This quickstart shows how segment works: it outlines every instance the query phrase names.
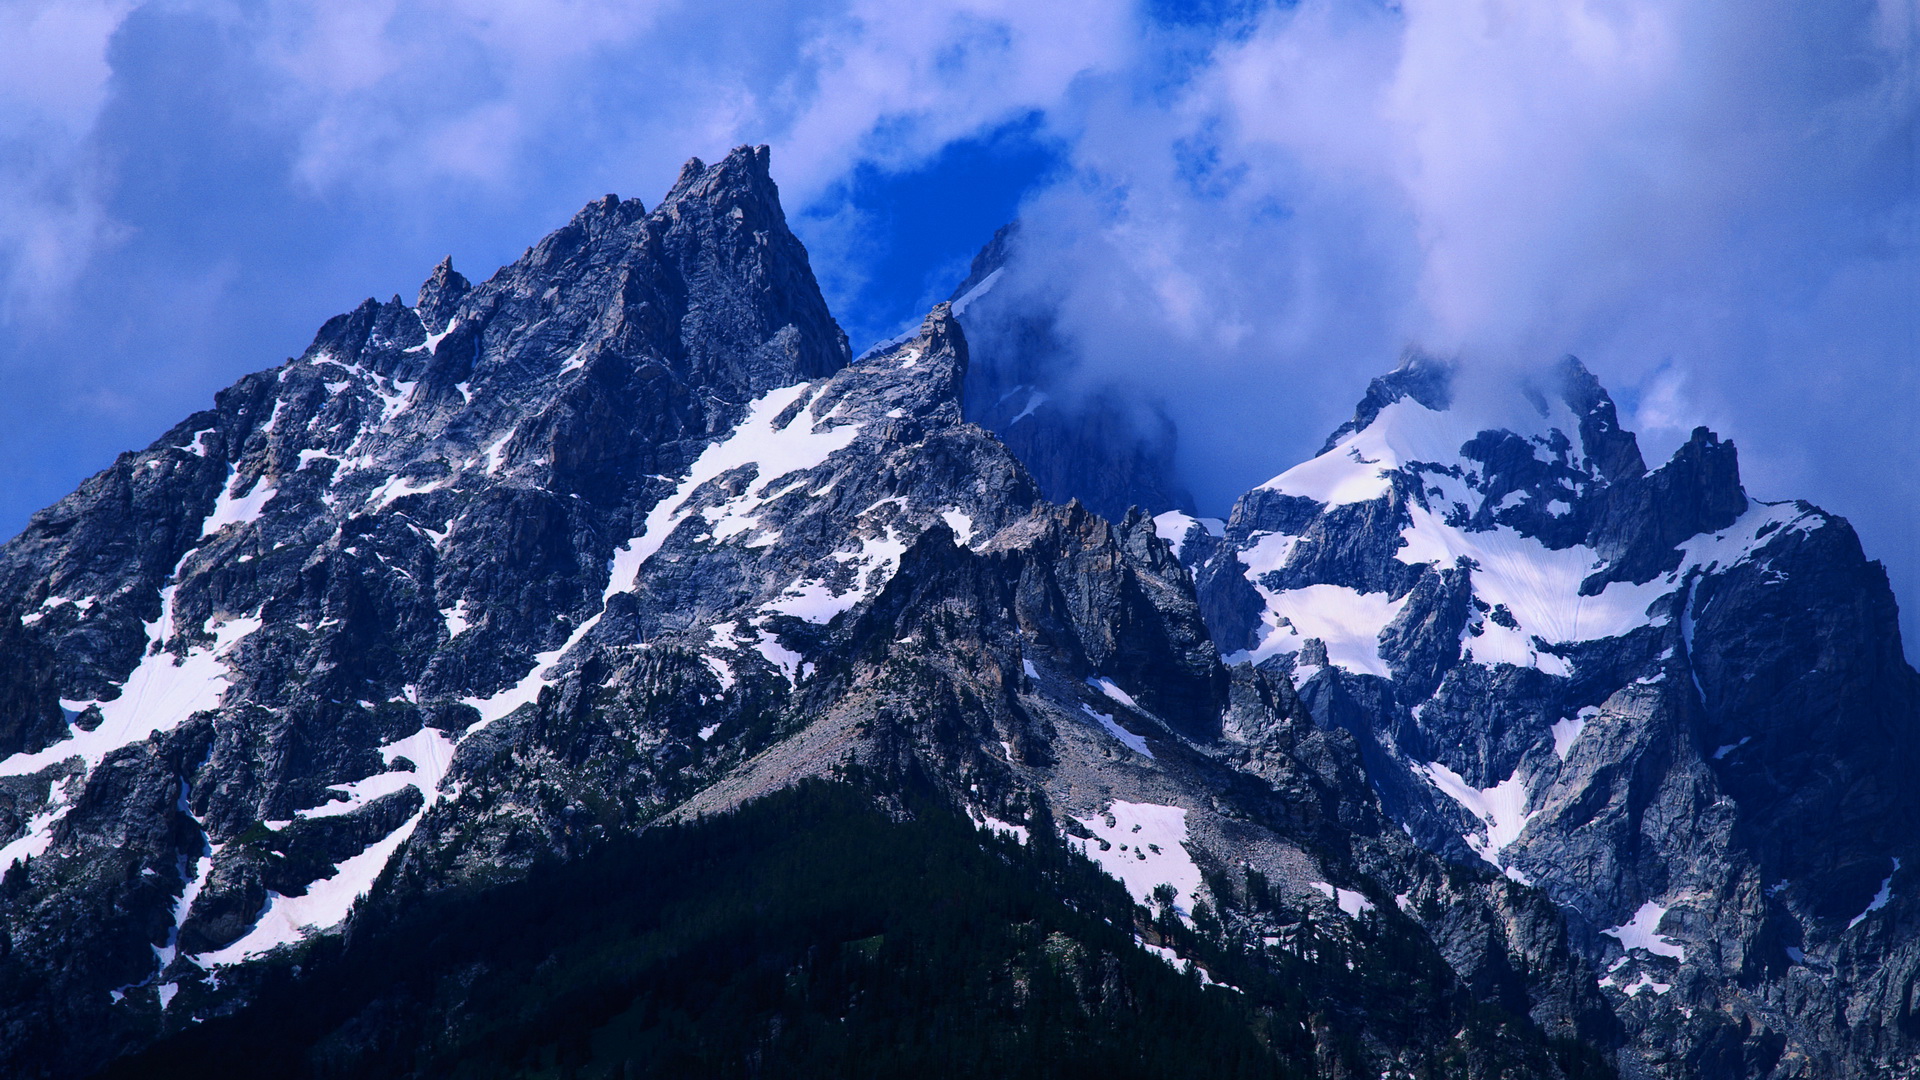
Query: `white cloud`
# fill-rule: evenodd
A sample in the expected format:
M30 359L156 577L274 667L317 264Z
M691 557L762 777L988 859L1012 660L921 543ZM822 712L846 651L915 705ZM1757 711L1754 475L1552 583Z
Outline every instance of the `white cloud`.
M37 308L57 297L83 268L87 255L114 233L94 191L94 167L84 143L106 97L110 73L106 55L110 38L133 6L132 0L17 0L0 6L0 321L22 308Z
M896 0L857 0L802 48L806 102L789 123L767 129L783 148L782 176L800 192L817 193L841 177L850 162L865 159L886 168L906 168L938 152L943 146L1030 111L1056 108L1079 78L1126 62L1137 38L1137 28L1126 6L1101 0L1069 0L1041 5L1024 0L960 0L948 3L901 3Z
M284 139L292 148L281 179L322 200L347 196L403 216L412 202L443 199L450 183L497 193L556 188L556 201L576 201L592 187L653 188L690 155L716 156L740 142L775 142L790 206L827 194L862 160L890 169L908 168L950 143L1056 102L1084 72L1122 64L1137 35L1128 7L1106 0L1038 4L1001 0L903 4L884 0L829 0L820 4L693 3L688 0L289 0L257 6L230 0L183 0L155 8L152 22L198 18L220 27L224 62L248 73L220 104L265 144ZM0 9L0 196L0 262L10 294L56 297L116 230L109 206L113 178L98 163L115 159L95 126L115 89L107 43L138 5L135 0L26 0Z

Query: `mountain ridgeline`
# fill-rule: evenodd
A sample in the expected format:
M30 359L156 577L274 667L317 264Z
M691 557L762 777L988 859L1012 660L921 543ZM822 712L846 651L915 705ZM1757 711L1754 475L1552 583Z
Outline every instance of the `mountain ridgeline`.
M1170 468L1172 436L1112 400L1070 398L1048 317L992 291L1018 240L1004 232L914 334L855 358L820 294L758 147L687 167L658 206L608 196L479 285L441 264L412 303L371 301L327 323L304 354L251 377L34 518L0 553L0 1063L6 1076L605 1077L890 1076L1788 1078L1920 1075L1920 679L1904 660L1891 590L1846 523L1803 503L1756 502L1742 489L1734 447L1702 429L1669 461L1650 469L1594 376L1570 359L1503 397L1467 402L1449 365L1417 357L1377 380L1323 452L1241 497L1227 520L1199 519Z

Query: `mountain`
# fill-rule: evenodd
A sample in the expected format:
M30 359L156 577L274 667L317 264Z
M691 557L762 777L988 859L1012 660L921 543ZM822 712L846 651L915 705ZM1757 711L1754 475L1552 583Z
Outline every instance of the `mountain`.
M1885 580L1843 523L1806 506L1753 504L1741 491L1732 447L1705 433L1650 473L1596 381L1572 363L1514 402L1456 402L1456 372L1422 360L1382 378L1322 455L1246 495L1225 523L1050 502L1049 456L973 421L981 387L964 322L991 269L905 339L853 359L788 228L763 146L688 167L656 208L607 197L478 286L441 264L413 303L372 301L327 323L303 355L240 381L145 450L124 455L0 550L0 1068L16 1076L875 1075L1486 1077L1897 1075L1915 1059L1916 910L1910 898L1914 674L1903 660Z
M1912 1075L1917 914L1907 895L1920 808L1920 682L1905 661L1887 577L1845 522L1803 502L1756 502L1742 490L1735 447L1701 427L1664 465L1650 472L1600 384L1574 359L1513 392L1457 401L1451 367L1417 357L1372 384L1353 421L1336 431L1321 453L1241 497L1219 538L1179 514L1161 517L1162 531L1190 552L1208 625L1228 660L1290 675L1317 724L1354 734L1383 807L1425 847L1546 890L1634 1037L1622 1067L1629 1075L1780 1076Z

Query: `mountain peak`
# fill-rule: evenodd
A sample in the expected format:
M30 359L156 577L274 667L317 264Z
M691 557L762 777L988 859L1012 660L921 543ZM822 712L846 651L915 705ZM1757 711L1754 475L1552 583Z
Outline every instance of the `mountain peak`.
M772 179L770 147L762 145L736 147L718 162L710 166L697 157L691 158L684 164L674 183L661 205L690 200L770 203L778 211L777 187Z
M1411 349L1394 370L1373 380L1356 408L1354 418L1333 431L1320 452L1326 453L1348 436L1371 425L1383 409L1398 401L1410 399L1434 411L1445 411L1450 407L1456 364Z
M447 256L437 265L419 290L415 308L424 327L430 335L444 331L458 304L471 289L471 282L452 268L451 256Z

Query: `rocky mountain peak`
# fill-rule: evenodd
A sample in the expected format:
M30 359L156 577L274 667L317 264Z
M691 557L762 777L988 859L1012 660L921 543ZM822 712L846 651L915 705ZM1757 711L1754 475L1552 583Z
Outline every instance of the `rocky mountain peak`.
M1325 453L1347 437L1372 425L1382 410L1397 401L1409 399L1435 412L1447 410L1451 403L1455 364L1411 350L1393 371L1373 379L1355 410L1354 418L1337 428L1328 438L1321 451Z
M1920 679L1886 647L1899 636L1881 571L1862 557L1846 524L1804 503L1757 503L1742 489L1735 446L1703 428L1651 473L1597 378L1570 357L1533 382L1468 387L1451 366L1416 357L1379 379L1323 452L1243 496L1219 537L1178 514L1161 517L1168 539L1192 561L1203 613L1229 660L1288 675L1318 725L1352 732L1386 811L1427 848L1481 861L1554 897L1628 1017L1685 1021L1706 1003L1740 1009L1757 971L1793 975L1813 963L1806 941L1844 952L1847 928L1865 926L1901 847L1869 822L1914 815L1920 800L1884 779L1920 763ZM1838 805L1871 787L1856 816L1815 810L1816 790ZM1668 1059L1656 1039L1634 1067ZM1820 835L1819 850L1790 838ZM1828 651L1842 640L1853 660ZM1854 687L1824 698L1818 687Z
M449 255L440 262L420 288L415 308L423 327L429 335L441 333L445 330L459 302L471 289L471 283L454 269Z

